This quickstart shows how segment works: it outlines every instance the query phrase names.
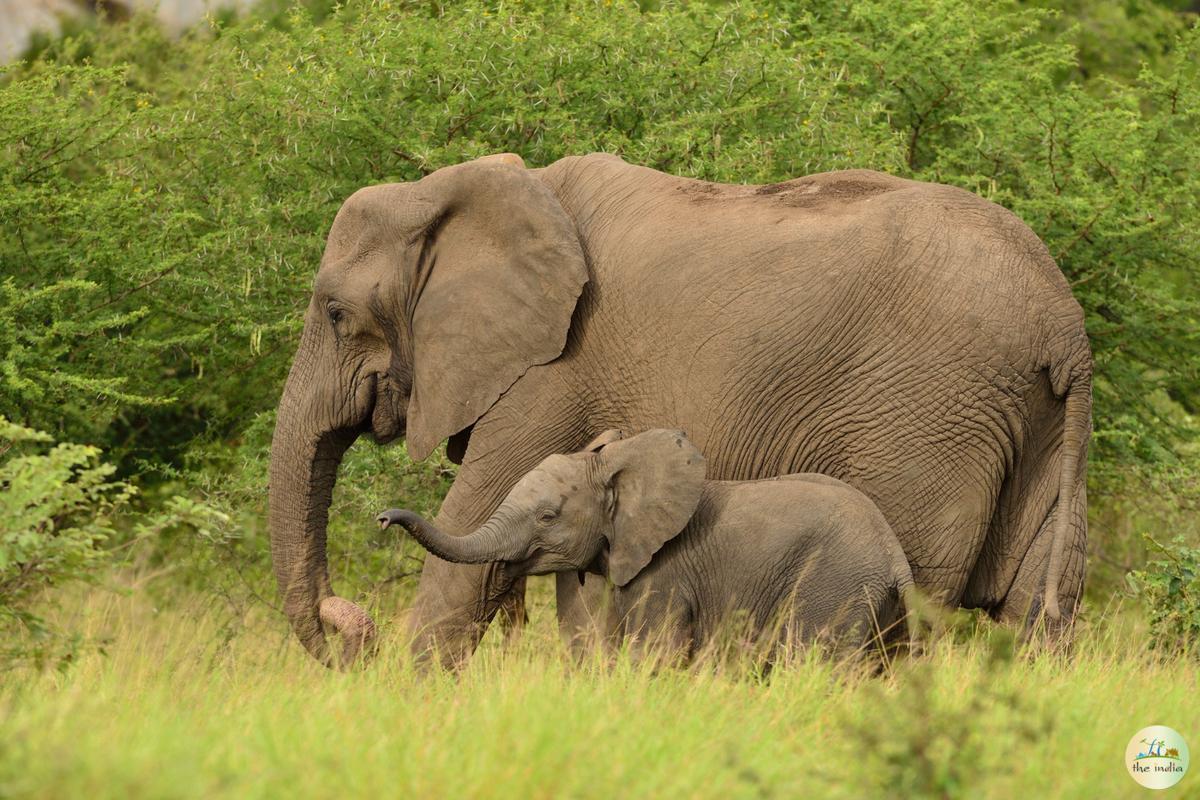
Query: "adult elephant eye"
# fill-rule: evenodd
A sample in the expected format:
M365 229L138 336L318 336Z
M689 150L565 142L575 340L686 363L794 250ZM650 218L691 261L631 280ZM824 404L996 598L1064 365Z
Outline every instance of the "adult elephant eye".
M331 323L336 326L344 319L345 313L340 307L332 306L328 308L328 313Z

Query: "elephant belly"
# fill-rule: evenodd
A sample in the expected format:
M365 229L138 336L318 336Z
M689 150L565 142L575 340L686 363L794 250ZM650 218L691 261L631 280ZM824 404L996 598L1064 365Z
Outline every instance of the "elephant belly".
M811 471L840 479L864 493L879 507L903 547L918 586L951 602L959 602L988 533L1002 485L1025 433L1025 395L1030 384L1010 370L964 369L960 363L945 363L941 369L895 370L894 364L905 363L897 353L858 365L814 386L811 376L831 373L804 363L748 383L739 418L716 424L700 445L709 461L709 479L742 480Z

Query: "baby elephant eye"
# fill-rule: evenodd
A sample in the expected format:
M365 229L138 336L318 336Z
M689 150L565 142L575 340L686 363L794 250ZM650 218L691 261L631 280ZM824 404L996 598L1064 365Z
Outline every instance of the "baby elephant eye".
M328 309L328 314L331 321L335 326L344 318L345 312L340 307L333 306Z

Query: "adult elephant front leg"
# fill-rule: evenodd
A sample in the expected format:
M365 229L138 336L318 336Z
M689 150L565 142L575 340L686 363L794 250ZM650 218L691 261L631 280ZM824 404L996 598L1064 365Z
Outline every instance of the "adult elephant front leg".
M524 620L524 578L506 581L493 565L454 564L429 553L425 559L415 600L407 618L413 650L420 660L434 659L446 668L458 667L470 657L498 612L511 632L520 627ZM453 535L463 535L479 526L468 509L491 505L485 500L468 497L465 491L456 493L453 489L433 523L440 529Z
M408 627L414 652L420 660L433 659L448 669L458 666L471 656L492 620L503 607L523 607L524 580L505 583L493 565L454 564L428 553L422 570L414 603L408 614ZM439 529L451 535L463 535L476 528L491 512L502 496L501 492L487 492L474 477L479 467L465 463L434 521Z
M474 425L460 471L434 521L437 528L452 535L463 535L485 523L515 483L547 455L577 449L589 427L578 410L561 396L567 378L560 366L552 364L531 369ZM523 620L524 579L506 576L491 565L453 564L429 554L422 571L414 604L408 615L408 626L414 651L420 659L434 658L447 668L457 666L470 656L498 611Z
M495 584L493 565L461 565L448 562L428 554L420 579L417 597L411 612L410 623L414 651L420 660L435 659L445 668L452 668L460 665L471 656L496 613L507 603L512 607L522 607L524 583L502 586ZM466 531L467 527L455 526L444 529L457 535ZM436 526L446 525L444 516L439 515L435 520Z

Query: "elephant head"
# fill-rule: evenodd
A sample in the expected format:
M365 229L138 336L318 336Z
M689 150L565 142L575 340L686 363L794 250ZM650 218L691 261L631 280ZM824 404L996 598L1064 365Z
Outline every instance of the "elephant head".
M323 625L342 633L350 655L374 633L370 619L359 607L334 595L326 566L326 525L337 469L346 450L358 436L369 432L381 444L406 435L411 456L422 460L445 438L468 430L525 371L561 355L577 300L588 276L576 230L553 194L513 156L493 157L439 170L414 183L378 185L360 190L344 203L333 223L305 316L301 340L281 398L271 452L269 499L272 559L287 617L307 651L324 663L331 663Z
M459 537L447 535L414 513L393 508L376 518L384 528L396 523L404 527L432 554L454 563L498 563L514 577L587 569L607 575L618 587L626 585L649 564L655 552L683 530L699 503L705 472L705 459L681 431L654 430L626 439L610 431L576 454L549 456L516 484L491 518L473 533Z

